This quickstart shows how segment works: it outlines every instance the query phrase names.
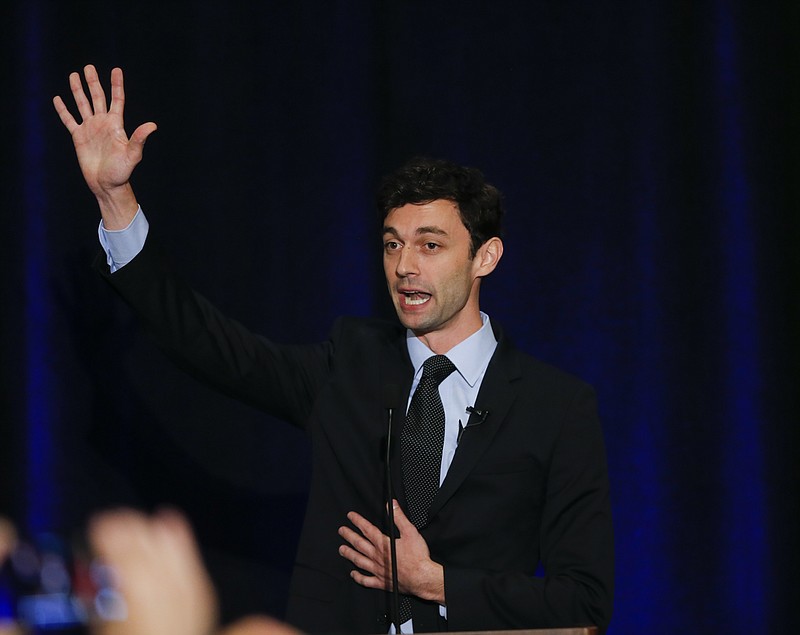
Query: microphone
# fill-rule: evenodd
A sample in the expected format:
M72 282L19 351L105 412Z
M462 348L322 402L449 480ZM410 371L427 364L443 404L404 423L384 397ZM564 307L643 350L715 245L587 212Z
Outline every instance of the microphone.
M469 422L464 427L459 419L459 429L457 437L457 444L460 443L462 436L466 429L478 426L485 422L489 414L489 410L479 410L472 406L467 406L466 411L471 415L478 417L478 420L473 422Z
M391 383L383 386L383 400L387 413L387 436L385 448L385 476L387 489L386 498L388 513L390 548L390 555L392 575L392 588L391 619L395 625L396 633L402 635L399 619L399 605L400 599L397 570L396 537L396 529L394 520L393 491L391 473L391 449L393 418L394 411L401 405L401 397L400 390L397 384Z
M472 406L467 406L466 411L470 414L474 414L480 418L480 421L476 423L466 426L469 427L479 425L485 422L487 415L488 417L489 411L487 410L479 410Z

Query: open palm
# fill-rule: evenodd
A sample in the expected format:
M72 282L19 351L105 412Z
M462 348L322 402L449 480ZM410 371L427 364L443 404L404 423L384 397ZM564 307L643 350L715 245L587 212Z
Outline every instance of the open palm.
M127 185L134 168L141 161L144 142L151 133L156 130L156 124L150 122L140 125L129 138L125 133L123 117L125 97L122 69L114 68L111 73L111 104L107 106L106 97L94 66L88 64L83 71L91 100L87 99L78 73L72 73L69 78L70 88L81 119L80 125L70 112L61 97L55 97L53 102L60 119L71 134L81 169L88 186L96 196L107 195L117 188Z

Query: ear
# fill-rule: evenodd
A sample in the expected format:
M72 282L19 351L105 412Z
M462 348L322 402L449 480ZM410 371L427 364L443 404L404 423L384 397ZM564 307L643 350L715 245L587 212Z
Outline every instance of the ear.
M483 277L494 271L498 264L503 254L503 241L498 237L492 237L480 246L475 256L474 261L476 269L476 277Z

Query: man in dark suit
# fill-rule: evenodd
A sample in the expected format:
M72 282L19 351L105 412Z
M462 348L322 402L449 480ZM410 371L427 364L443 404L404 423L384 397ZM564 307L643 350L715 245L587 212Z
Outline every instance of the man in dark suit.
M106 258L102 273L138 314L164 351L189 371L215 387L307 430L313 445L313 471L308 508L290 588L289 621L310 632L377 633L388 629L390 574L384 464L378 451L386 441L386 406L400 405L393 436L393 508L397 530L398 587L402 595L403 631L472 630L609 624L612 603L613 547L605 452L591 387L516 350L479 307L480 282L495 269L502 256L500 195L477 171L441 161L416 160L389 176L380 189L386 282L401 325L374 320L340 318L326 343L287 347L253 334L220 314L162 262L128 179L155 124L142 124L128 139L122 123L124 96L121 70L112 70L110 109L93 66L84 70L92 102L87 99L77 72L69 80L82 123L78 124L58 97L55 107L72 136L82 171L100 206ZM418 478L427 468L419 459L435 446L435 473L421 491ZM402 400L394 405L385 398L387 386L396 386ZM434 442L417 432L430 425L443 437ZM447 369L430 389L431 365ZM424 407L414 403L423 384L427 401Z

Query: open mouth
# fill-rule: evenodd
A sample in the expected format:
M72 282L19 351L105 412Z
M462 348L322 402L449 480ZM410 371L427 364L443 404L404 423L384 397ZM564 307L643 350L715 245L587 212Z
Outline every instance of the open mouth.
M416 306L424 304L431 298L430 294L418 292L408 292L406 293L402 293L405 299L404 301L405 305L410 306Z

